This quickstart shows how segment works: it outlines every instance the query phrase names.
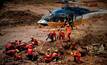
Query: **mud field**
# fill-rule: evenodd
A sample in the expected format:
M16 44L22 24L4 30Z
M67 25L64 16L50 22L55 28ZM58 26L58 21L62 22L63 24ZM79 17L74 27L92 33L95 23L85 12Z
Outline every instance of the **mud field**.
M1 15L0 16L0 65L107 65L107 31L107 14L96 16L92 17L88 19L84 22L82 22L75 27L73 28L71 36L72 37L71 41L66 43L72 43L72 41L74 41L81 45L82 47L91 46L94 44L98 45L103 44L104 44L104 51L102 53L98 54L90 54L85 56L81 58L83 61L84 62L80 64L73 62L73 57L69 54L73 51L70 49L64 50L64 58L57 62L51 61L53 62L48 63L44 63L41 59L41 55L39 59L40 60L34 61L27 60L25 56L26 54L25 52L21 52L23 57L23 60L19 60L17 61L12 58L8 57L3 53L4 47L5 44L10 41L18 40L22 40L22 42L29 42L31 37L33 37L38 40L39 44L38 46L35 46L34 50L35 50L41 53L45 54L49 48L50 48L52 52L54 50L59 48L55 47L55 44L58 43L58 46L62 46L61 45L62 40L58 40L54 42L50 42L46 41L47 36L50 30L51 30L55 29L56 31L60 28L51 27L47 26L42 26L38 24L37 23L37 22L41 17L44 14L48 13L47 10L47 8L53 8L58 6L62 6L63 5L50 6L52 5L44 7L40 5L41 7L29 5L26 5L25 7L21 5L13 6L10 5L6 8L8 9L4 8L5 11L1 13L3 14ZM60 29L65 29L64 27ZM38 9L35 8L38 7ZM21 6L23 7L20 7Z

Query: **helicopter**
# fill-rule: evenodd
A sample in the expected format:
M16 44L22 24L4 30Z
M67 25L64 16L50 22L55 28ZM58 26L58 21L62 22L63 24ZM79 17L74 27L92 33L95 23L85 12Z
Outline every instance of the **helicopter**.
M51 11L49 9L49 14L43 16L37 23L45 25L48 25L48 22L52 22L50 21L56 22L60 21L63 22L67 20L69 16L69 21L72 20L73 22L74 17L77 16L82 16L84 14L90 13L91 11L85 8L75 7L70 7L69 5L69 1L67 0L63 0L64 4L64 6L62 7L56 8Z

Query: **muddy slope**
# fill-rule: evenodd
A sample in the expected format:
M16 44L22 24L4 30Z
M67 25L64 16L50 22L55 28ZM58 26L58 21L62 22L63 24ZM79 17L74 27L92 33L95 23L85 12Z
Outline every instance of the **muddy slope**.
M12 25L23 24L30 24L35 23L39 20L41 16L39 15L34 15L29 11L7 11L2 13L1 12L0 19L0 26Z

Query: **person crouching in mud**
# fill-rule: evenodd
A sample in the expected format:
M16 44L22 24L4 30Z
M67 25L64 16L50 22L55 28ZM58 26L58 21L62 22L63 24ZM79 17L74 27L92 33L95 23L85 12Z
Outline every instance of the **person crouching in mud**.
M53 31L49 31L51 32L49 33L47 38L46 39L46 40L51 39L51 43L52 42L56 40L56 33L54 29Z
M74 58L74 62L79 63L83 63L83 61L81 59L81 54L79 49L78 49L73 52L71 52L71 54Z

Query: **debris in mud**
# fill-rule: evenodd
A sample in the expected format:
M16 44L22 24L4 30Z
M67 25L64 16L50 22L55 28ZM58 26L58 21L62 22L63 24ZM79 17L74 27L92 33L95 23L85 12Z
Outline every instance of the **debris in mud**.
M100 35L96 34L98 35L93 34L89 34L84 37L83 38L79 40L81 45L83 44L83 45L96 44L96 43L99 44L106 44L107 43L106 39L107 39L106 33L102 33L104 34L98 34Z

